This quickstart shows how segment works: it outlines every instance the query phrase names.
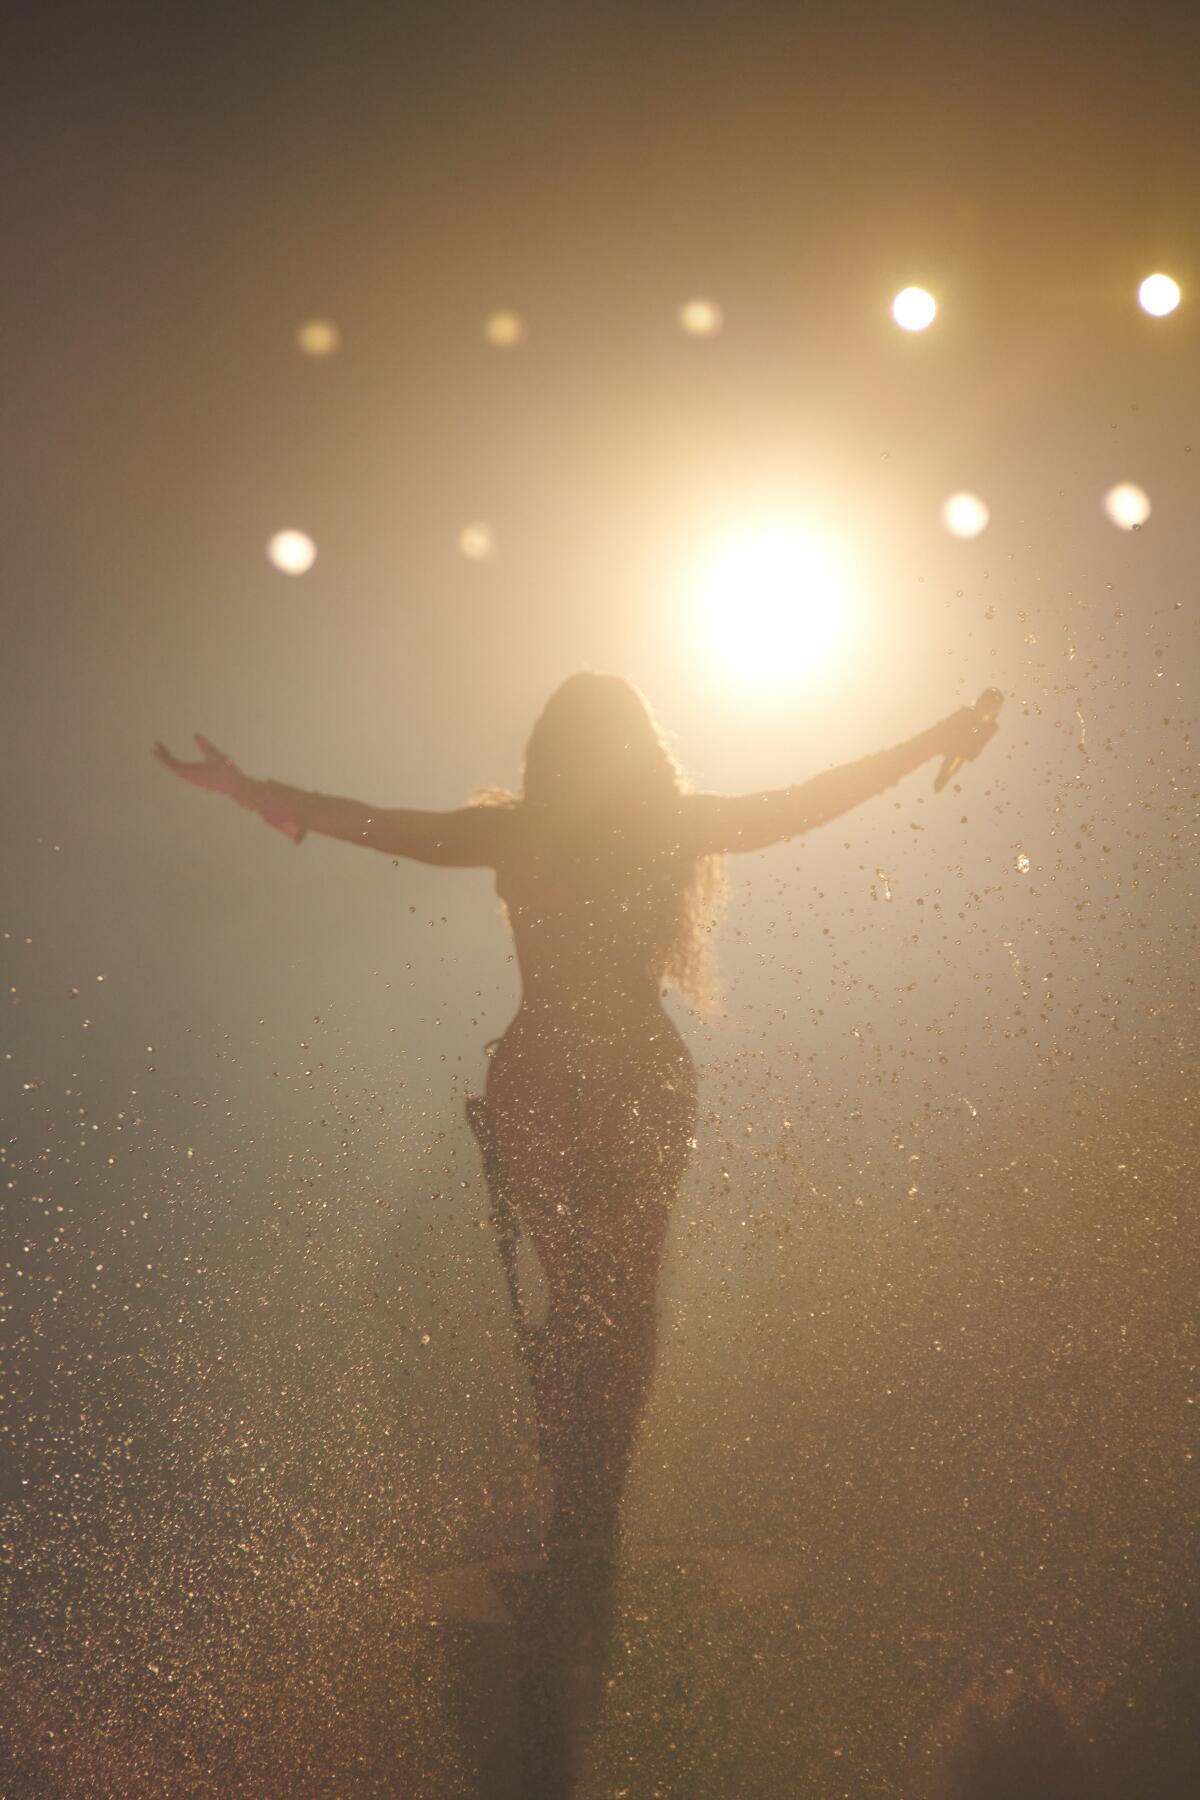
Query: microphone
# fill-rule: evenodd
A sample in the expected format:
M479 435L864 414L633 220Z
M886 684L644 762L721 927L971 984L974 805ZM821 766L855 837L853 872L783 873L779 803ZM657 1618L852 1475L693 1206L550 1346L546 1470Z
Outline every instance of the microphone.
M980 694L974 705L974 711L981 726L994 725L1005 698L999 689L987 688ZM965 761L972 758L957 752L946 756L934 780L933 792L941 792Z

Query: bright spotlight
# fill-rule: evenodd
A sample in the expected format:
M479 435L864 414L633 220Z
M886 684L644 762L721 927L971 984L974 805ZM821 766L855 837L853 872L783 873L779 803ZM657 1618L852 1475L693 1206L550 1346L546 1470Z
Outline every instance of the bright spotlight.
M461 554L469 560L479 561L488 559L494 554L495 548L494 534L488 525L479 522L466 526L459 535L458 543Z
M1104 502L1105 509L1112 522L1124 530L1139 528L1151 514L1151 503L1144 489L1134 483L1124 482L1114 486L1107 492Z
M922 288L911 286L899 292L892 302L892 314L896 323L908 332L922 331L932 323L937 311L937 305L932 295Z
M295 342L303 354L313 358L324 358L336 354L341 344L341 334L337 325L329 319L318 318L307 321L299 327L295 335Z
M267 545L267 555L277 569L290 575L299 575L307 572L316 560L317 550L314 541L306 533L293 529L286 529L278 532L272 536Z
M841 573L829 551L801 531L780 529L734 541L719 554L701 585L701 606L711 648L724 666L745 680L764 685L822 671L845 632L846 612Z
M1143 280L1138 291L1139 303L1148 314L1158 317L1164 316L1174 311L1180 303L1181 291L1177 282L1169 276L1160 272L1149 275Z
M948 532L959 538L975 538L986 528L990 516L988 507L979 497L968 492L959 492L950 496L945 502L942 509L942 520Z
M721 308L713 301L702 298L694 298L680 308L678 316L680 325L686 334L698 337L714 336L721 328L723 319Z
M523 342L527 335L527 328L524 320L517 312L503 310L492 313L484 323L484 335L487 341L495 347L508 348Z

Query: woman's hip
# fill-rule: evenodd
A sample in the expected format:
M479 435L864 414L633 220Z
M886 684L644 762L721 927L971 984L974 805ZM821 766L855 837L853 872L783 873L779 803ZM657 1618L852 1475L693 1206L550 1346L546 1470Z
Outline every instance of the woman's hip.
M677 1185L694 1141L696 1114L696 1074L685 1044L668 1018L639 1033L627 1029L605 1040L552 1030L519 1014L490 1056L486 1092L502 1155L515 1181L524 1173L542 1179L578 1179L589 1167L612 1183L624 1176L636 1185Z

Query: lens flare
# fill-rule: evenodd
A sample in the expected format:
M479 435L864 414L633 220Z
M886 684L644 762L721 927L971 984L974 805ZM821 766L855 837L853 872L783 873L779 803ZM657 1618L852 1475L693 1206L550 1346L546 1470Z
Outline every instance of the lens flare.
M1167 316L1179 306L1182 293L1177 282L1168 275L1158 272L1146 277L1140 285L1137 298L1144 311L1155 317Z
M694 298L681 307L678 315L679 323L686 334L698 337L714 336L721 328L723 321L722 311L715 302L704 298Z
M465 527L459 535L458 544L461 554L469 560L480 561L490 558L495 552L495 541L493 531L487 524L476 522Z
M341 334L337 325L329 319L318 318L307 321L299 327L295 335L295 343L302 353L313 358L325 358L336 354L341 344Z
M486 341L495 347L506 348L514 347L524 341L527 335L527 327L523 318L514 311L501 310L493 313L486 319L483 330Z
M1151 503L1145 490L1130 481L1114 485L1107 493L1104 502L1105 510L1113 523L1124 530L1138 529L1151 514Z
M846 632L846 608L841 571L828 549L800 530L776 529L732 542L717 556L701 585L701 611L711 650L727 670L752 683L767 685L823 671Z
M946 530L956 537L968 539L978 536L987 526L990 516L988 506L977 496L968 492L959 492L950 496L945 502L942 509L942 519Z
M914 332L923 330L931 324L937 312L937 305L932 295L922 288L911 286L899 292L892 302L892 315L896 323L905 331Z
M268 542L267 553L269 559L278 570L290 575L302 575L312 567L317 555L317 548L312 538L305 533L295 529L285 529L274 534Z

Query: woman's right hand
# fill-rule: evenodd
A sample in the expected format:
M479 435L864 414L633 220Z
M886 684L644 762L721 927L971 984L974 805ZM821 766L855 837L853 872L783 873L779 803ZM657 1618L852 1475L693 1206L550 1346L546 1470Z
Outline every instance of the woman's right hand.
M194 785L241 800L244 778L236 764L200 733L194 733L194 738L202 753L201 760L194 762L187 762L175 757L160 740L155 742L153 753L171 772Z
M997 731L998 727L994 713L981 709L978 703L973 706L963 706L944 720L940 729L942 753L947 757L964 761L975 759Z

